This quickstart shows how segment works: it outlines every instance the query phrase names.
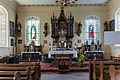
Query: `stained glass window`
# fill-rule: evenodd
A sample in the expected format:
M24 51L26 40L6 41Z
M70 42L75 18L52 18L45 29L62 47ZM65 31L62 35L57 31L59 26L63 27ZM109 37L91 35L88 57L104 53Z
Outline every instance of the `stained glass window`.
M35 43L35 45L39 46L40 44L40 19L38 17L32 16L30 16L26 18L26 20L25 24L26 22L25 27L25 45L29 46L27 45L31 44L32 41L36 42Z
M115 31L120 31L120 8L118 8L115 14ZM113 44L116 46L120 46L120 44Z
M120 31L120 8L116 11L115 20L116 24L115 25L115 31Z
M91 17L87 17L85 20L85 43L87 40L89 45L90 45L92 41L93 39L94 41L94 43L97 44L97 42L99 39L100 25L100 19L98 17L94 16L89 16Z
M8 29L7 25L8 19L8 14L5 8L0 5L0 47L7 47L8 45Z

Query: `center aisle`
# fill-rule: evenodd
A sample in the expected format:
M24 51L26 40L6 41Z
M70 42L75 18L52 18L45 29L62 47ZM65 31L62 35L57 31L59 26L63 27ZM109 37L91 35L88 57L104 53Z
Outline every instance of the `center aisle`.
M85 72L81 72L79 73L73 73L63 74L51 73L49 74L45 73L41 74L41 80L89 80L89 73Z

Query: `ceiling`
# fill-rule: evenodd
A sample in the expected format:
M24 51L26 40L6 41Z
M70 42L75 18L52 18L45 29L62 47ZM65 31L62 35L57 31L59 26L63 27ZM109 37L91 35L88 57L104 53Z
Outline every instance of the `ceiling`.
M56 5L55 1L57 0L10 0L13 1L19 4L20 5ZM94 4L92 5L97 4L104 4L109 2L110 1L112 0L79 0L74 3L79 5L82 4ZM74 0L70 0L72 1Z

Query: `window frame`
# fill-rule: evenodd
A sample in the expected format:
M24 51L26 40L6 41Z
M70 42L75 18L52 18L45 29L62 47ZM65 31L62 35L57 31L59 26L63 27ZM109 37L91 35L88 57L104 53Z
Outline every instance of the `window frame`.
M85 28L84 28L84 36L85 36L84 39L85 42L84 43L86 43L86 41L88 41L88 43L90 46L91 42L90 41L92 41L94 39L94 43L97 44L98 39L100 41L100 17L95 15L89 15L89 16L85 17ZM92 38L91 39L87 37L86 35L89 35L89 31L87 30L87 27L90 27L90 24L89 25L87 25L87 19L93 18L92 19L96 18L97 21L99 21L98 23L98 25L92 25L97 27L98 26L99 28L95 28L99 30L93 31L96 32L94 34L96 33L98 36L95 37L95 38L92 39ZM90 23L90 22L89 23ZM88 39L87 38L88 38Z

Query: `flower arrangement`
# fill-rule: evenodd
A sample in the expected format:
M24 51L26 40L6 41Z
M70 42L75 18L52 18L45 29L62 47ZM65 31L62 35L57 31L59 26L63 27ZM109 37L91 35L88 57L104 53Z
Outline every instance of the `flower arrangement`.
M79 58L78 56L78 61L82 63L86 60L87 57L83 54L81 54Z

